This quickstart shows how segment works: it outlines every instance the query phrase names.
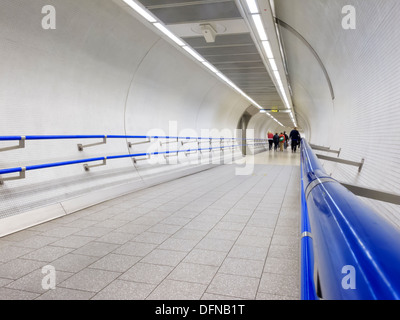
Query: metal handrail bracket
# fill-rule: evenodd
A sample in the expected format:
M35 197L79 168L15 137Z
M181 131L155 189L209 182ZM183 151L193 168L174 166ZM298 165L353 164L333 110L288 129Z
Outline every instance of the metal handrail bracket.
M361 172L362 169L365 161L364 157L360 162L358 162L352 161L339 158L331 157L319 154L316 154L316 155L319 159L324 160L335 162L358 167L360 169L357 171Z
M0 185L3 185L4 183L4 181L8 181L24 179L26 178L26 169L25 167L21 167L18 176L6 177L5 178L1 176L0 177Z
M19 140L19 141L18 145L8 147L0 148L0 152L2 152L17 149L25 148L25 144L26 138L25 136L21 136L19 137L13 137L13 139L6 139L6 137L4 137L4 140L2 138L2 141L9 141L14 140Z
M103 157L105 158L103 159L101 164L93 165L84 164L83 166L85 171L90 171L90 169L96 167L105 166L107 163L107 157Z
M83 151L84 148L100 145L108 143L107 142L107 136L105 135L102 142L94 143L85 145L79 144L77 146L79 151Z

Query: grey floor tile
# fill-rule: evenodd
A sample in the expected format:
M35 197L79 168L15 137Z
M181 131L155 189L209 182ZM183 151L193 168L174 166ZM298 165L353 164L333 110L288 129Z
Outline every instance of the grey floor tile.
M240 235L236 242L236 244L243 246L251 246L255 247L268 248L270 244L271 240L271 237L255 236L253 235L243 234L241 235Z
M256 277L260 278L263 270L264 262L265 261L249 260L236 258L232 258L228 257L224 261L219 270L220 273L223 273L237 275L252 277Z
M50 262L55 260L64 255L65 255L73 250L74 249L61 247L51 246L45 246L29 253L20 258L46 262Z
M13 279L17 279L25 275L38 268L40 268L47 264L47 263L31 260L19 259L15 259L0 265L0 277L2 278Z
M198 230L190 229L183 227L183 228L176 232L172 237L172 238L183 239L199 241L207 234L207 231Z
M142 243L130 241L124 244L114 251L114 253L118 254L122 254L136 256L142 257L145 256L152 251L152 250L156 248L155 244Z
M89 227L81 229L79 232L73 233L76 235L81 236L96 237L100 237L105 235L109 233L113 230L112 228L108 228L91 226Z
M209 231L214 227L216 223L215 222L211 222L195 221L191 220L187 225L186 223L185 228L190 229L198 230L203 231Z
M146 231L158 233L163 233L171 235L175 233L180 229L181 229L181 226L177 225L173 225L167 224L159 223L153 226L149 229Z
M194 247L198 242L198 240L180 239L174 238L170 238L165 241L159 246L160 249L169 250L173 250L177 251L188 252L194 248Z
M155 287L155 285L119 280L115 280L110 284L93 297L92 300L144 300L151 292Z
M225 274L217 273L213 280L207 289L207 293L229 296L247 299L255 299L257 288L259 283L259 279L255 278L248 277L236 275Z
M48 230L41 235L46 236L51 236L56 237L63 238L75 233L79 232L81 229L81 228L62 226L57 226L59 227L52 228Z
M289 246L281 245L271 244L270 249L269 247L268 257L282 258L291 259L299 259L299 247L297 246Z
M235 258L264 261L266 259L268 251L268 247L264 247L244 246L239 244L235 244L230 251L228 255L228 257Z
M220 221L215 225L214 230L220 229L221 230L228 230L241 231L243 230L245 226L245 222L240 223L236 222L226 221Z
M299 273L299 260L297 259L281 259L272 257L268 257L265 264L264 271L264 272L269 273L274 273L286 275L298 275Z
M37 293L41 294L52 289L43 289L42 283L44 280L44 285L46 285L46 278L47 272L42 273L42 269L36 269L30 273L14 281L6 286L6 288L14 289L24 291ZM55 285L56 285L68 278L73 274L69 272L59 271L55 271Z
M263 273L260 283L259 287L258 292L284 296L294 297L295 298L299 296L299 277L292 275L282 275L274 273Z
M19 242L15 245L28 248L36 249L40 248L52 243L56 242L60 238L38 235L36 235L29 238Z
M113 231L101 237L97 238L97 241L102 242L118 244L124 244L131 240L135 237L137 236L137 234L133 234L118 232Z
M206 237L201 240L196 246L197 249L211 250L216 251L228 252L232 247L235 242L233 240L217 239L210 238L206 236Z
M119 279L137 282L142 282L152 284L159 284L173 269L173 267L169 266L151 264L139 262L132 267L127 271L119 277Z
M81 290L67 289L69 288L55 287L57 288L53 290L49 290L38 297L37 296L36 300L88 300L92 298L95 294L94 292L83 291Z
M28 292L24 291L6 288L2 287L4 288L0 288L0 300L32 300L39 296L39 294L37 293Z
M32 229L34 228L31 228L27 229L10 234L2 238L3 239L7 241L11 244L17 244L24 241L28 240L33 237L41 234L41 231L37 230ZM53 227L57 224L55 224L54 223L49 225L49 227Z
M118 277L122 273L109 271L87 268L86 268L72 276L58 285L61 287L87 291L98 292L104 288L110 283Z
M221 221L226 222L243 223L248 223L246 222L250 219L249 218L248 216L238 215L230 213L227 213L221 220Z
M240 233L240 231L234 230L212 229L207 235L208 238L226 240L230 240L234 241L239 237Z
M220 266L224 260L226 256L226 252L208 250L200 249L194 249L185 257L184 262L214 266Z
M97 227L101 227L115 229L120 227L126 224L127 222L122 220L112 219L109 219L102 221L95 224L94 226Z
M163 220L162 221L163 224L168 224L172 225L183 226L187 224L187 223L191 221L191 219L190 218L186 218L177 216L178 217L172 216L169 217Z
M202 300L243 300L245 299L241 298L229 296L220 295L208 293L204 293L201 299Z
M202 284L184 282L166 279L146 298L152 300L200 300L207 286Z
M145 257L141 260L142 262L154 264L171 266L175 266L186 256L186 252L175 251L169 250L155 249Z
M135 219L134 221L128 223L114 230L118 232L133 234L139 234L145 231L151 227L152 226L140 224L138 224Z
M72 248L75 249L79 248L96 239L95 237L79 236L75 235L71 235L66 237L52 243L52 245L60 247Z
M17 246L12 245L8 245L1 248L0 249L0 262L7 262L29 253L35 250L34 248L19 247Z
M170 237L170 235L169 234L157 233L145 231L139 235L136 236L132 241L139 242L154 244L160 244Z
M142 258L128 255L123 255L113 254L111 253L98 260L92 264L91 263L90 268L102 269L103 270L120 272L124 272L130 268L137 262Z
M85 268L99 259L98 257L77 254L73 253L70 253L52 262L51 265L55 267L56 271L59 270L70 272L78 272Z
M265 227L249 226L247 226L243 229L242 234L245 235L249 235L263 237L270 237L273 235L274 231L274 229Z
M96 221L84 219L83 218L81 219L76 219L73 221L69 223L64 225L64 226L69 227L82 228L80 229L86 228L92 226L98 222Z
M119 247L119 246L120 245L116 244L101 242L95 242L93 241L75 250L74 253L77 254L92 256L97 257L101 257L106 255L112 251Z
M285 296L272 294L266 293L258 292L256 298L256 300L299 300L298 298L291 296Z
M180 281L184 281L191 282L206 284L208 285L214 276L218 269L218 267L214 266L205 265L189 263L185 263L183 262L176 266L176 268L172 271L168 277L168 279Z
M278 235L274 234L271 244L273 245L290 246L299 246L300 241L300 237L296 236L284 235Z
M0 277L0 287L3 287L12 282L14 280L3 278Z

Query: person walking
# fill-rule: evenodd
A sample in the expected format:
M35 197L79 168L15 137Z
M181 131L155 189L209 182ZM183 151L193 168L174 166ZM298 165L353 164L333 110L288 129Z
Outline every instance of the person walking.
M279 143L280 151L282 152L284 151L285 135L281 132L279 136Z
M273 136L274 147L274 151L277 151L279 142L279 137L278 133L274 133L276 134Z
M273 143L273 138L274 136L272 132L268 131L268 136L267 134L269 145L269 151L273 150L272 149Z
M286 150L288 146L289 138L287 134L286 135L286 131L283 132L283 133L285 137L284 148Z
M297 145L300 144L301 137L299 132L295 126L294 128L290 133L290 138L292 142L291 144L292 146L291 148L294 153L296 152Z

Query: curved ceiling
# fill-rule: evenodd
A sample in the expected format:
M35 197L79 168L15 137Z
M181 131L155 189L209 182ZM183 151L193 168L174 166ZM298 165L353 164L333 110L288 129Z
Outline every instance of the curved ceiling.
M252 28L249 16L253 17L245 1L223 0L212 1L206 0L169 0L165 1L157 0L137 0L144 8L165 25L167 29L193 49L242 91L254 100L259 108L268 109L267 115L278 124L287 127L292 126L295 120L291 120L292 115L288 110L290 103L284 103L276 82L275 77L271 78L271 73L278 72L271 69L262 51L260 43ZM268 22L264 21L264 28L267 29L268 39L276 54L276 68L283 70L283 63L281 59L277 39L275 44L270 38L276 38L275 26L273 22L273 28L266 28ZM260 16L264 19L269 16L266 12L270 13L269 2L259 1L257 5L260 9ZM204 25L213 35L209 38L202 30ZM269 110L282 110L271 114ZM283 85L287 84L286 79L282 79ZM269 119L264 116L260 121ZM270 15L271 22L274 18ZM288 87L284 90L289 92Z

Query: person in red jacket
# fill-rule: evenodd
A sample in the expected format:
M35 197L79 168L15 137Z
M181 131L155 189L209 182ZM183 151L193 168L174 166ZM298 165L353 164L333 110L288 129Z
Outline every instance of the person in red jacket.
M279 136L279 141L280 151L282 152L284 151L285 135L281 132Z
M267 135L269 144L269 148L270 152L272 150L273 142L273 138L274 136L272 132L268 131L268 135Z

